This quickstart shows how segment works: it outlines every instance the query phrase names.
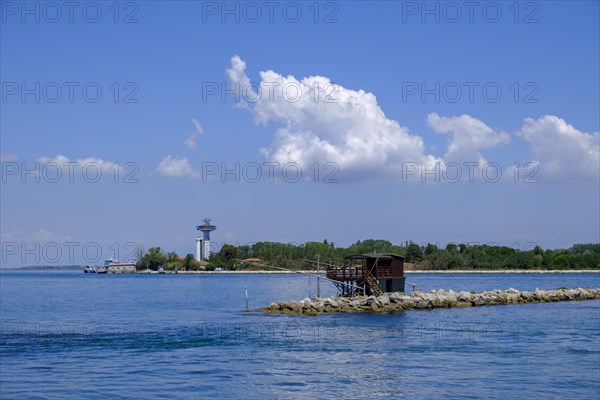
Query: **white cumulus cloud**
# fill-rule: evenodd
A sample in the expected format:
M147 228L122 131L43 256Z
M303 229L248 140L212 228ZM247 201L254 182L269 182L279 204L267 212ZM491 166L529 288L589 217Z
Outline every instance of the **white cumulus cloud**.
M200 123L194 118L193 117L192 122L194 126L194 130L188 137L184 142L185 146L191 149L192 149L196 148L198 139L204 132L204 131Z
M352 90L333 84L327 77L313 76L299 80L292 76L285 77L271 70L260 72L261 82L251 87L245 72L246 64L237 55L231 59L231 68L227 70L232 85L240 90L242 102L252 111L256 123L275 122L283 126L276 130L274 139L268 147L261 149L261 153L270 161L282 163L296 162L303 168L318 163L332 162L337 164L341 174L369 177L388 177L398 176L404 162L430 165L440 160L433 156L425 154L423 141L420 136L413 135L396 121L388 118L378 104L375 95L361 90Z
M156 170L160 176L167 177L188 177L195 178L200 174L194 170L187 158L178 159L174 158L170 155L166 155L157 166Z
M551 115L544 115L536 120L529 118L525 119L520 130L515 133L529 142L533 155L539 164L540 174L548 178L561 179L576 179L593 177L597 178L600 174L600 132L588 133L580 131L559 117Z
M501 132L496 132L480 120L468 115L455 116L451 117L442 117L435 113L430 113L427 118L427 124L437 133L451 133L452 137L443 158L447 162L478 162L484 165L486 161L479 151L484 148L490 148L500 144L505 144L510 142L510 137L507 133Z
M442 157L426 153L422 137L411 133L397 121L386 116L373 93L345 88L322 76L311 76L298 79L291 75L285 76L271 70L259 72L260 81L254 84L246 74L246 63L235 55L227 72L233 90L237 90L238 104L249 110L257 124L276 123L274 137L269 145L260 150L266 160L282 164L296 162L304 169L317 163L321 166L329 162L337 164L340 174L345 180L382 178L390 181L402 177L406 164L418 165L414 177L419 178L425 170L431 170L437 162L442 170L451 163L477 162L481 165L488 163L482 153L486 149L511 143L511 135L492 128L482 121L469 115L447 116L432 113L427 116L427 124L435 132L449 135L448 147ZM595 177L599 176L599 132L591 134L579 131L557 116L545 116L535 120L527 117L517 135L528 141L543 176L553 179L569 179L574 176Z

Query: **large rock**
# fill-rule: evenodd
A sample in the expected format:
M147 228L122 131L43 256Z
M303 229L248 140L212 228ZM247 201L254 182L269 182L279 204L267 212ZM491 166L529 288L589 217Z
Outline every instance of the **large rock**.
M447 294L446 296L449 301L453 303L457 302L458 301L458 297L456 293L454 291L450 290Z
M515 304L519 303L519 297L518 293L507 293L506 296L506 304Z
M313 309L315 308L315 304L313 302L310 298L305 298L303 301L303 308L309 309Z
M369 296L367 299L367 305L372 306L374 304L378 306L380 305L379 301L378 301L377 297L373 296Z
M296 312L301 312L302 308L303 308L304 304L303 302L297 302L291 301L293 302L284 303L289 310Z
M472 294L470 292L462 291L461 291L458 296L458 300L464 302L470 302L472 298Z
M353 308L357 308L361 306L362 305L360 300L352 300L351 302L350 300L349 306Z
M388 296L389 300L394 303L398 303L398 302L402 301L402 294L398 292L392 292L394 293L389 293Z
M382 305L385 306L389 305L390 303L390 298L388 294L386 293L385 293L382 295L377 297L378 302Z

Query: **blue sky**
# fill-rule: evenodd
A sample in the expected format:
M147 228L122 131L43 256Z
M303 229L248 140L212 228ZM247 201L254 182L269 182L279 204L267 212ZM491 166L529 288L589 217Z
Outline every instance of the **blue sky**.
M459 2L275 2L272 11L266 2L120 2L117 11L112 2L82 2L71 11L58 3L1 1L1 129L2 177L1 204L2 266L42 263L83 263L97 258L82 251L98 244L103 257L127 258L130 241L184 253L193 252L197 225L208 215L218 227L211 237L217 243L249 244L263 240L299 243L326 239L344 247L360 239L381 238L397 243L412 240L419 243L479 242L526 248L533 243L552 248L600 241L599 186L600 33L599 2L475 2L471 10ZM237 164L240 172L221 176L223 169L235 170ZM470 183L468 165L476 172ZM258 165L263 170L254 183ZM303 177L293 183L297 170ZM269 164L275 177L269 181Z

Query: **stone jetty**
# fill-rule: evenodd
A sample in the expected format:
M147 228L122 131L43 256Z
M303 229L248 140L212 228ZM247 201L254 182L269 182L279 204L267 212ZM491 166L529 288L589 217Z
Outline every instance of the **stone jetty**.
M443 308L516 304L581 300L600 299L600 288L583 288L548 290L522 291L511 288L507 290L495 290L479 293L463 291L458 292L439 290L438 291L405 293L396 292L392 293L385 293L381 296L357 297L348 298L344 297L337 297L313 299L307 298L301 301L273 303L259 311L268 312L277 312L289 314L317 315L321 313L350 312L385 312L405 310L417 310Z

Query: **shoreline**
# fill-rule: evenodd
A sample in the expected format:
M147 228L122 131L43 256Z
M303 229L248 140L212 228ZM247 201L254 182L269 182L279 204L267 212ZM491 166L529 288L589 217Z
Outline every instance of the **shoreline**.
M505 274L550 274L573 273L600 273L600 269L590 270L524 270L521 269L517 270L424 270L404 271L405 274L457 274Z
M600 274L600 270L416 270L412 271L404 271L404 275L417 274L567 274L571 273L576 274L597 273ZM280 271L258 270L256 271L178 271L177 274L311 274L316 275L318 271L309 270L287 271ZM156 271L148 272L144 271L137 271L136 274L160 274ZM176 274L172 271L165 271L164 274ZM319 275L326 275L323 270Z
M515 274L600 274L600 269L584 270L520 270L517 269L513 270L418 270L404 271L404 275L435 274ZM325 275L325 271L318 272L313 270L291 270L287 271L273 270L211 271L179 271L176 273L173 271L166 271L162 272L154 271L145 271L144 270L123 274L126 275L139 274L143 275L148 274L177 274L186 275L209 274L300 274ZM82 270L76 269L35 269L1 268L0 273L5 272L79 272ZM111 273L107 275L121 275L124 273Z

